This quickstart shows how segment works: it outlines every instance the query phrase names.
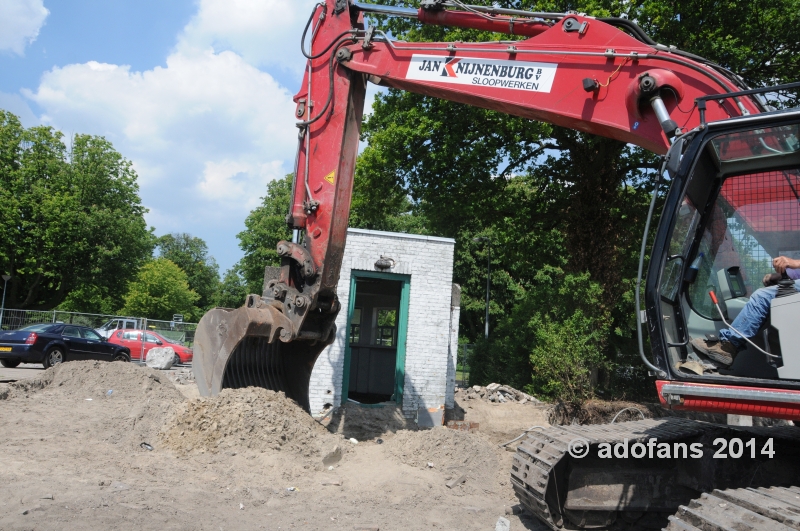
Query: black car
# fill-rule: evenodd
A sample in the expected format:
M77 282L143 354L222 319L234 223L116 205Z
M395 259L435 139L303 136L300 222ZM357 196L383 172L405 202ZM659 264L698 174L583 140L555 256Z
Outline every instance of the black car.
M130 352L128 348L108 342L92 329L84 326L57 323L59 324L37 324L13 331L0 331L0 365L11 369L22 363L42 363L46 368L65 361L79 360L130 361Z

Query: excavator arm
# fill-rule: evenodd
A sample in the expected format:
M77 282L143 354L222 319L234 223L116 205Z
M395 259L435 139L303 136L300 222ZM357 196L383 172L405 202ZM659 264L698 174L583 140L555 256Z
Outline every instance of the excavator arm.
M249 295L244 306L236 310L216 309L203 316L196 335L194 368L202 395L215 394L223 388L257 385L285 392L308 410L308 381L316 358L335 336L334 320L339 309L336 291L343 256L367 82L481 107L620 140L663 155L674 138L702 123L696 98L745 89L741 80L717 65L650 40L638 26L624 19L600 19L578 14L531 13L435 0L424 0L420 9L389 7L344 0L326 0L314 7L301 44L308 60L301 88L295 97L298 141L292 202L286 221L293 230L293 242L281 241L277 248L282 260L280 272L265 280L263 293ZM393 40L381 31L365 26L364 14L410 17L422 23L453 26L522 36L526 39L485 42L410 43ZM703 110L708 121L762 112L763 106L755 96L720 99Z

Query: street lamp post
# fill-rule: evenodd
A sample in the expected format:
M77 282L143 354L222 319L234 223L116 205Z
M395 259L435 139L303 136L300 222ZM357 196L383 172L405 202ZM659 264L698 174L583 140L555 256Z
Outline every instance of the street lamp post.
M7 288L7 283L11 276L4 274L2 278L4 282L4 288L2 300L2 303L0 303L0 329L2 329L4 310L4 305Z
M488 340L489 336L489 314L490 292L490 276L491 252L492 240L487 237L477 237L472 240L476 242L485 241L488 247L487 256L487 270L486 293L485 323L485 339Z

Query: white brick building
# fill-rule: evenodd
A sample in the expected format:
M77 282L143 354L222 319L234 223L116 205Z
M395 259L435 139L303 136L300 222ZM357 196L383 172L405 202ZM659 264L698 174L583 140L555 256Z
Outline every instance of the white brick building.
M355 229L349 228L338 287L338 297L343 308L336 320L337 332L335 341L319 357L312 374L309 394L312 413L320 412L327 404L339 407L344 397L363 403L400 403L405 417L431 417L439 422L445 407L453 407L460 296L460 290L452 282L454 239Z

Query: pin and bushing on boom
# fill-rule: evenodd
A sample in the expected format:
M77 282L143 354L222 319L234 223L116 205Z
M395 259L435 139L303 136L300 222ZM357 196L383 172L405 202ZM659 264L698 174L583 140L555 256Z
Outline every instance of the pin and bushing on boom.
M641 107L648 104L653 110L660 125L666 136L670 141L684 132L671 117L663 98L667 94L671 94L678 103L684 98L684 85L678 76L672 71L661 69L651 69L639 75L637 79L628 86L626 97L626 106L632 117L641 117ZM584 88L588 91L585 79Z
M664 132L669 139L670 139L683 133L674 120L672 120L661 96L661 91L657 81L654 77L648 74L644 74L639 79L639 87L644 97L649 98L649 102Z

